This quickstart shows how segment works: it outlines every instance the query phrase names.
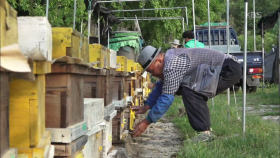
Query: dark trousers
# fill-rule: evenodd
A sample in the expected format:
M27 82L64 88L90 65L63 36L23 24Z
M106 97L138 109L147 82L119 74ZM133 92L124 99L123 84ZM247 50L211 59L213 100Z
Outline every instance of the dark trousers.
M209 110L207 105L208 97L206 97L188 88L184 87L180 87L179 92L182 96L184 104L187 114L189 121L193 129L199 132L209 130L211 125L210 118ZM221 93L238 82L239 82L242 76L242 72L240 64L236 63L234 60L230 59L225 59L222 68L220 75L220 77L217 88L216 95L220 94Z

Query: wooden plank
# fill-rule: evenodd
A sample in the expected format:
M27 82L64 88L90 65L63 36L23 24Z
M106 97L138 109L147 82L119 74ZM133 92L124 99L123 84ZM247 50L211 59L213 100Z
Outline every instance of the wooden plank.
M73 125L82 121L83 119L84 112L83 111L84 109L83 104L84 98L83 89L84 85L83 76L79 75L71 75L73 74L69 75L69 79L67 91L67 105L66 105L69 112L69 113L67 111L67 114L71 114L73 115L67 115L65 119L70 121L66 124L69 125Z
M9 149L9 78L8 73L0 72L0 112L0 123L1 127L0 132L0 154L1 158Z
M126 77L129 76L129 73L125 71L117 71L115 75L116 76L122 76Z
M61 110L62 110L60 106L61 104L62 99L61 98L61 92L57 91L46 92L46 126L50 128L60 128L61 124ZM66 92L66 87L65 90Z
M59 62L52 64L52 68L51 72L54 73L67 73L84 74L88 74L89 69L88 67L84 65L74 64L69 64L62 62Z

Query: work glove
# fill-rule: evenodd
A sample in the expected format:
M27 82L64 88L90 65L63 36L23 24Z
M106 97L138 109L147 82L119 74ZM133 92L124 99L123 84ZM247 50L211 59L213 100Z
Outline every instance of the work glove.
M137 124L137 125L134 129L132 133L131 132L132 137L134 137L138 136L144 132L151 123L146 119L143 120Z
M149 109L149 105L146 105L142 106L132 106L131 110L135 112L135 114L143 114Z

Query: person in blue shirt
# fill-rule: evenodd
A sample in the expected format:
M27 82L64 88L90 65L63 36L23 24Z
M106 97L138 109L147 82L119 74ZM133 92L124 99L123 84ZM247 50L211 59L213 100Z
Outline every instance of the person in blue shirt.
M193 129L200 133L190 141L197 142L211 141L216 136L210 131L210 125L211 127L209 110L207 104L207 100L214 97L238 82L242 76L242 72L241 67L237 60L232 56L214 50L203 48L188 48L170 49L164 54L159 47L158 49L151 46L146 46L141 52L138 58L137 62L142 66L144 70L150 73L151 75L160 79L146 101L144 102L144 106L133 106L132 109L137 114L142 114L150 109L147 117L139 123L136 126L131 134L133 137L138 136L145 131L150 124L158 121L162 117L172 104L174 100L174 93L182 95L183 102L188 116L189 122Z

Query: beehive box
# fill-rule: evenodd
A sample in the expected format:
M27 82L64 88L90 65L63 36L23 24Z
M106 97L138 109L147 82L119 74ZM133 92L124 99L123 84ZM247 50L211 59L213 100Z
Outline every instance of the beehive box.
M27 57L31 58L32 60L45 61L52 61L52 29L47 18L45 17L19 17L17 18L18 22L18 42L21 52Z
M36 75L36 78L34 82L31 82L19 79L13 79L10 83L10 104L9 108L10 108L9 112L10 134L10 147L19 148L32 148L37 146L40 140L43 136L45 132L45 75Z
M127 96L132 96L133 87L132 86L132 77L130 76L126 77L125 78L125 92Z
M9 78L8 73L0 72L0 112L0 123L1 127L0 132L0 150L1 152L0 157L4 157L3 156L9 149Z
M139 70L137 71L143 72L143 70L142 66L138 63L135 62L133 65L133 67L134 71Z
M127 60L127 72L131 72L134 71L134 60L128 59Z
M102 157L103 145L103 131L98 131L98 132L92 135L88 136L88 140L86 144L83 148L82 153L83 151L84 158L98 158Z
M80 54L80 58L83 59L84 62L87 63L89 62L89 45L88 38L86 36L82 36L80 39L82 40L82 48Z
M103 147L103 157L106 157L112 147L112 139L113 141L112 133L113 127L112 129L112 124L113 118L117 115L117 111L115 109L110 115L110 117L106 125L106 130L105 128L103 135L104 133L103 142L104 146Z
M1 23L0 21L1 29L1 47L2 47L18 43L18 34L17 17L17 13L10 5L6 0L0 0L0 9Z
M89 62L91 63L93 62L98 63L93 67L96 67L110 69L110 50L107 48L99 44L90 44L89 47Z
M84 98L84 121L87 122L88 130L90 130L96 125L104 120L104 99L102 98Z
M55 157L61 157L74 158L79 154L77 153L81 153L82 149L88 141L88 137L89 136L86 135L82 136L73 141L73 142L65 144L57 143L52 143L53 146L54 144L55 152Z
M116 70L119 71L127 72L127 58L124 56L117 56L117 66L119 64L120 67Z
M115 51L111 49L110 50L110 67L114 69L116 69L117 65L117 55L116 51Z
M18 152L16 148L11 148L2 156L0 157L2 158L17 158Z
M70 143L83 135L84 135L88 132L87 123L88 122L81 122L66 128L46 128L46 130L51 132L51 141L54 143Z
M113 86L111 90L112 92L113 90L113 100L122 100L124 98L125 82L125 77L116 77L116 75L113 79Z
M112 89L113 85L113 75L109 74L109 71L104 69L105 70L93 70L96 71L106 71L105 74L99 75L84 75L84 98L104 98L104 106L108 106L108 105L112 104L112 97L113 93Z
M82 35L77 31L71 28L54 27L52 29L53 49L52 58L55 59L65 56L80 58L87 62L87 58L88 54L87 49L86 43L87 45L87 40L83 38L85 37ZM85 44L83 49L83 43Z
M118 109L117 114L113 119L112 124L112 134L113 144L116 141L117 142L121 140L122 134L123 134L125 125L127 120L124 120L125 112L124 110L119 110Z
M51 151L51 136L50 132L45 132L39 143L36 147L32 148L18 148L18 157L21 158L46 158L47 156Z
M84 85L83 75L77 74L52 74L46 74L46 111L46 128L66 128L70 126L74 125L83 121L84 110L83 103L84 98L83 95L83 83Z

